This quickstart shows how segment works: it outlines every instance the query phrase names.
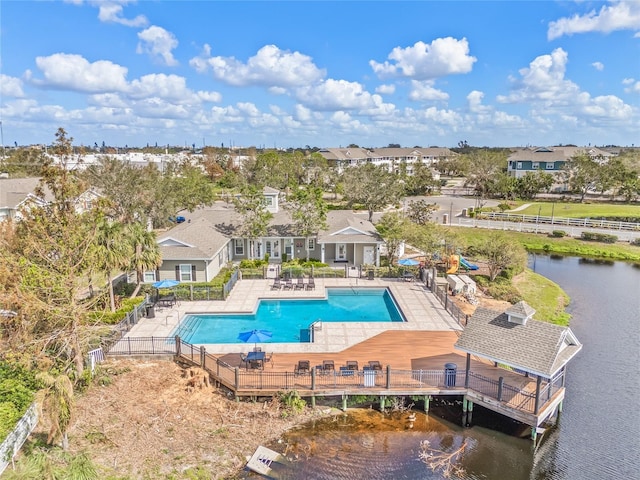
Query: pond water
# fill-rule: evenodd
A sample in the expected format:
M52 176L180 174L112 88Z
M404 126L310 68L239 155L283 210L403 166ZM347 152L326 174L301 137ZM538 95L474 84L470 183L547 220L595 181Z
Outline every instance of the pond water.
M466 442L465 453L459 465L464 469L462 479L549 480L593 480L637 477L640 467L640 413L637 400L640 394L640 267L620 262L595 262L572 257L537 256L531 258L530 266L537 272L558 283L572 298L568 311L573 317L570 326L585 347L569 366L566 397L560 425L546 435L537 451L533 453L531 440L518 437L519 426L478 407L474 409L473 426L466 429L457 425L461 406L448 403L432 408L428 416L417 412L413 428L408 428L407 412L386 416L372 410L351 410L345 415L318 421L289 433L272 449L282 452L287 449L293 464L277 470L278 478L307 480L320 479L386 479L443 479L442 471L433 471L420 460L421 441L428 440L433 451L451 451ZM247 472L245 478L256 478Z

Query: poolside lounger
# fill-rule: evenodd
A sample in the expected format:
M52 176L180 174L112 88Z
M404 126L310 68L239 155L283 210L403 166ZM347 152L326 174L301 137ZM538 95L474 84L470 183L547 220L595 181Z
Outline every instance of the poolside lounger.
M382 370L382 366L379 361L376 360L372 361L368 361L370 369L375 370Z
M346 364L346 369L353 370L359 370L358 362L356 361L347 361Z
M293 289L293 283L291 278L289 277L287 277L284 284L284 289Z
M274 290L280 290L282 286L282 285L280 277L276 277L274 280L274 282L271 286L271 289Z
M333 360L323 360L322 367L322 371L325 373L332 372L330 371L335 371L335 365Z
M295 374L311 373L310 372L310 361L306 360L299 360L294 370Z
M306 290L315 290L315 284L314 277L310 277L307 284L306 285Z
M305 287L304 280L302 277L298 277L296 280L295 286L295 290L301 289L299 290L304 290Z
M340 369L340 375L343 376L354 376L355 372L353 369L349 369L349 368L345 366L341 366Z

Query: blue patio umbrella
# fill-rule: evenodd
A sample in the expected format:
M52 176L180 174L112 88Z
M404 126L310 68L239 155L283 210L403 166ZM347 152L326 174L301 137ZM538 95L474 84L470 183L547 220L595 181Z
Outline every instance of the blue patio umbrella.
M398 261L398 264L404 266L414 266L419 265L420 262L416 260L410 258L406 258Z
M166 280L158 281L152 284L152 286L158 289L169 288L175 287L176 286L180 284L180 282L175 280L165 279Z
M272 336L272 332L265 330L254 330L242 332L238 335L238 339L246 343L252 343L256 344L259 342L265 342L270 340Z

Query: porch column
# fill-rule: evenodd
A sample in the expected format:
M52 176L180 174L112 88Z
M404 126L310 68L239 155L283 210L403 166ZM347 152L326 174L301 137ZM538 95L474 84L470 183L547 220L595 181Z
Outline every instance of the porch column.
M376 267L380 267L380 246L378 243L376 246Z
M465 388L469 388L469 381L470 361L470 355L471 354L467 353L466 358L466 362L465 381Z
M325 244L323 243L319 245L321 245L321 259L320 259L322 263L325 263Z
M539 375L537 375L536 390L534 413L535 414L537 415L539 411L540 395L540 388L542 380L542 377Z

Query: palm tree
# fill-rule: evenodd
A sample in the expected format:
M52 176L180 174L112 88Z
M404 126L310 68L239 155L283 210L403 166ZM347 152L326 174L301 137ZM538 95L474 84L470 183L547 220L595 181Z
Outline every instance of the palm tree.
M61 442L62 449L67 450L68 446L67 430L70 426L73 417L74 399L73 385L68 376L63 375L54 376L46 372L41 372L37 375L37 379L42 382L45 388L38 393L39 401L44 418L48 420L50 426L47 443L51 445L57 442Z
M128 225L126 231L127 240L131 247L132 253L129 268L136 271L136 287L131 296L131 298L135 297L139 292L143 279L144 271L153 270L157 268L162 262L161 254L156 239L155 233L146 229L141 223L137 222Z
M127 240L123 224L102 218L98 226L98 232L93 252L93 257L98 267L106 273L108 283L110 303L110 307L112 312L116 310L112 276L113 270L120 270L128 267L132 254L133 249L131 245Z

